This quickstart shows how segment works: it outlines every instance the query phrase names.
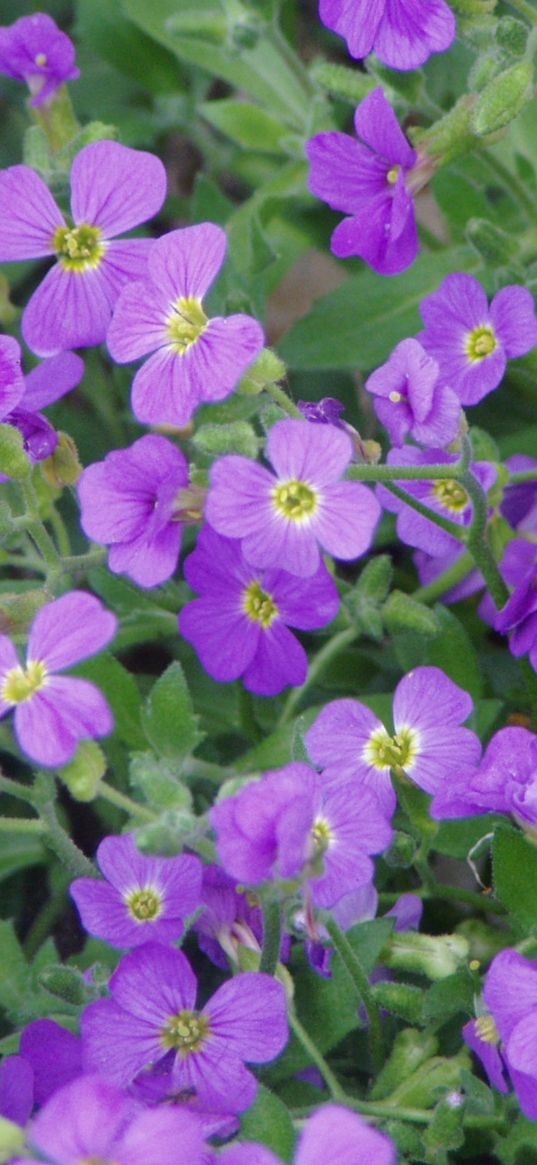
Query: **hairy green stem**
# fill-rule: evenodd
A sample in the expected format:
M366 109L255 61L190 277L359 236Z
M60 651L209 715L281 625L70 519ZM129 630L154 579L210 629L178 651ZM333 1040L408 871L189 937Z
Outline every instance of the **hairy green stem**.
M269 382L264 385L264 391L271 396L273 400L291 416L304 420L303 415L281 386L273 382Z
M371 1060L372 1071L378 1073L384 1061L381 1013L372 993L367 974L358 956L344 933L332 917L327 915L325 925L333 944L339 955L361 998L368 1019Z
M287 699L277 727L281 727L291 719L297 707L307 690L316 682L326 665L357 638L358 631L354 626L340 632L327 641L312 660L309 667L307 678L303 685L292 689Z
M319 1070L333 1099L342 1103L346 1103L347 1099L343 1090L334 1074L320 1051L312 1040L291 1007L289 1014L289 1023L294 1034L310 1058L312 1062Z
M49 573L55 573L60 565L61 560L53 541L39 515L39 503L30 476L19 483L29 520L27 527L27 531L43 558L49 569Z
M154 813L149 809L134 800L129 796L121 792L108 784L104 781L101 781L98 786L96 796L105 800L132 816L148 822L154 822L156 818Z
M263 927L263 943L259 970L273 976L280 958L281 934L281 905L276 899L262 901Z
M7 833L20 834L24 833L35 834L45 834L47 828L44 822L38 818L5 817L1 815L0 820L0 833Z
M346 479L375 483L392 481L452 479L459 480L466 467L466 461L462 459L452 463L410 466L357 464L349 467L346 473Z
M72 877L86 876L97 877L97 872L93 864L74 843L59 822L53 801L49 801L39 807L40 818L46 827L46 831L43 835L44 843L55 853Z
M451 536L462 542L466 541L466 529L458 524L444 517L424 504L394 483L384 486L388 491L401 500L407 505L421 515L442 529Z
M430 583L418 588L412 594L412 598L425 604L433 603L440 598L449 590L467 577L474 567L474 563L471 555L466 552Z
M443 885L436 883L410 891L414 896L422 900L429 901L437 900L458 901L478 910L503 915L506 911L502 904L483 893L482 894L460 887ZM380 892L379 897L380 903L384 906L392 906L400 897L400 892Z

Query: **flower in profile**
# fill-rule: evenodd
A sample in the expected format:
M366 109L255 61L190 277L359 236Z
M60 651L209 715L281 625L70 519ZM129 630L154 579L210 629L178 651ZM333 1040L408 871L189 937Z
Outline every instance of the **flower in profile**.
M511 814L522 827L529 830L537 830L537 736L523 727L509 726L499 730L490 740L479 766L468 772L463 769L439 787L431 806L431 817L438 819L465 817L487 813L498 813Z
M63 352L43 361L25 376L21 374L22 390L19 380L13 381L13 365L7 355L8 351L7 342L11 345L12 360L20 362L20 348L16 341L7 336L0 338L0 420L17 428L22 433L25 450L33 462L45 459L53 453L58 443L58 436L54 428L40 410L59 399L79 383L84 373L84 362L73 352ZM0 475L0 481L8 480L4 475Z
M46 356L71 348L95 345L104 341L115 301L123 284L144 275L151 239L116 239L116 235L129 231L158 212L165 198L167 177L162 162L151 154L129 148L113 141L99 141L85 146L76 156L71 169L71 220L67 221L41 177L26 165L17 165L0 172L0 261L14 261L55 256L57 261L30 299L22 317L22 334L29 347L39 355Z
M320 19L326 26L345 38L350 55L356 59L361 59L374 52L385 65L398 70L412 70L425 63L430 54L445 51L454 40L456 28L454 14L444 0L378 0L374 4L369 0L320 0Z
M202 1165L204 1145L200 1123L194 1115L171 1106L159 1107L144 1112L111 1083L97 1076L85 1075L73 1081L54 1094L37 1115L28 1132L29 1152L36 1155L24 1157L25 1165L43 1165L44 1161L56 1165L72 1165L85 1162L113 1163L117 1165Z
M202 868L199 859L193 855L181 855L169 858L145 856L138 849L132 834L106 837L97 848L97 863L106 880L101 882L93 878L80 878L72 881L70 893L76 904L84 927L90 933L118 948L135 947L148 941L171 942L181 937L184 932L183 920L200 905Z
M370 1165L395 1165L397 1156L395 1144L387 1135L371 1127L357 1114L346 1108L333 1104L325 1104L307 1119L300 1135L292 1165ZM241 1143L226 1148L218 1155L223 1165L282 1165L280 1159L263 1145L252 1143Z
M110 545L108 565L112 572L128 574L140 587L154 587L169 579L176 569L181 544L182 526L181 518L186 517L183 495L189 481L187 462L182 452L163 436L149 434L140 438L129 449L111 451L103 461L92 464L83 473L77 485L81 507L81 524L86 535L94 541Z
M240 973L220 987L200 1011L195 1009L197 986L193 971L182 951L156 943L146 943L124 957L109 983L112 998L97 1001L85 1009L81 1018L85 1062L88 1068L121 1086L129 1084L141 1070L173 1053L171 1074L175 1090L190 1090L206 1105L216 1111L238 1112L250 1106L256 1096L257 1082L243 1062L264 1063L273 1059L282 1051L288 1037L286 1000L282 984L262 973Z
M466 1040L482 1061L492 1085L502 1092L507 1092L506 1073L510 1079L524 1115L531 1120L537 1119L537 961L527 959L515 950L507 948L494 957L487 973L483 994L486 1012L463 1029Z
M362 483L340 480L354 455L349 437L331 424L312 425L296 419L283 419L270 428L267 445L267 456L274 468L274 473L248 458L233 454L222 457L212 466L206 510L207 521L221 534L240 539L245 560L261 568L279 568L303 578L314 575L319 569L321 548L338 559L353 560L369 549L380 514L379 506L372 492Z
M154 243L148 262L147 278L129 284L119 297L108 333L108 346L113 359L120 363L126 363L153 353L136 374L132 388L132 407L137 420L152 424L168 423L181 427L186 425L199 404L221 400L230 395L248 367L264 347L263 329L256 319L244 314L209 319L204 312L202 300L219 271L225 258L227 244L225 232L211 222L168 232Z
M58 28L54 20L46 13L37 12L20 18L11 25L0 27L0 72L27 84L31 95L30 105L38 106L47 101L59 86L65 82L76 79L81 73L75 64L75 48L69 37Z
M461 404L456 394L439 379L439 366L416 339L406 339L397 345L386 363L374 371L365 382L365 387L375 398L374 405L377 416L387 430L394 445L400 448L409 434L419 444L441 448L447 445L457 435L461 413Z
M436 291L421 301L420 310L426 328L417 338L439 364L441 377L458 395L462 405L474 405L499 385L506 369L507 360L527 354L537 343L537 322L533 297L527 288L515 285L504 287L495 295L489 307L485 292L477 279L468 274L454 273L446 277Z
M25 667L21 665L15 646L7 636L0 636L0 718L14 709L15 734L21 749L33 760L46 767L62 766L72 759L80 740L107 735L112 730L113 721L109 706L100 691L90 682L83 679L57 674L104 649L114 635L117 622L115 616L104 608L98 599L85 592L73 591L43 606L35 617L30 630Z
M414 262L419 248L413 200L413 195L431 178L432 164L428 158L420 160L401 130L392 108L380 87L373 90L355 110L355 127L358 141L345 133L331 131L318 134L307 142L306 152L311 165L308 189L332 208L348 215L336 228L331 238L331 249L338 258L360 256L378 273L386 275L398 274Z
M305 681L308 665L306 651L288 628L314 630L331 622L339 608L339 597L333 578L321 561L312 577L300 579L278 568L264 570L253 566L244 559L239 540L221 537L208 525L200 531L195 551L186 559L184 566L185 578L200 597L185 605L179 615L179 631L192 644L208 674L220 682L228 682L242 677L245 688L259 695L268 696L276 695L289 685L298 685Z
M397 685L393 703L394 733L390 732L368 707L353 699L340 699L326 705L305 735L305 742L312 761L323 769L325 779L348 777L374 788L388 816L395 809L395 796L390 779L390 772L403 773L427 793L434 793L462 767L472 770L478 762L481 750L479 739L471 730L461 726L473 711L473 702L470 696L436 667L421 666L408 673Z

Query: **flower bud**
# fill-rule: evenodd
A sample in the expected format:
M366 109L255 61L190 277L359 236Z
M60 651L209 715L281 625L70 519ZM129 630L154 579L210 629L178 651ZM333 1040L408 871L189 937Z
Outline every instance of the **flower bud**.
M371 1099L382 1099L391 1094L401 1081L412 1075L422 1064L435 1054L438 1044L435 1036L412 1028L407 1028L397 1034L389 1057L377 1078L371 1090Z
M284 379L286 375L286 367L282 360L269 348L265 348L249 368L237 387L237 391L244 395L257 395L265 388L267 384L276 383Z
M381 960L390 968L424 974L433 981L440 980L454 973L468 958L469 948L467 940L460 934L433 936L410 931L393 934L382 953Z
M10 424L0 424L0 472L15 480L22 480L28 476L31 468L31 463L24 449L23 437L19 430Z
M497 24L495 34L497 42L504 51L515 57L522 57L525 53L530 29L527 24L514 17L508 16L502 16Z
M421 603L400 591L394 590L382 608L382 615L386 628L392 633L403 631L410 631L424 637L435 637L439 631L439 625L435 613Z
M516 256L518 248L516 240L494 224L485 219L473 218L468 221L466 229L466 236L468 241L485 261L496 267L506 265Z
M434 1057L426 1061L413 1073L405 1078L385 1101L387 1107L392 1105L396 1107L403 1106L429 1108L435 1104L447 1089L451 1092L460 1090L461 1071L470 1068L470 1056L465 1048L460 1054L453 1058Z
M463 1125L463 1118L464 1098L463 1094L455 1089L448 1091L445 1097L435 1107L432 1119L424 1133L423 1138L424 1145L433 1160L439 1151L456 1150L464 1143L465 1135Z
M258 451L258 439L251 425L244 421L240 420L223 424L204 424L195 433L192 439L192 443L199 452L211 455L211 457L224 455L228 453L237 453L252 459L256 458Z
M424 994L419 988L411 985L389 981L382 981L375 984L372 989L373 995L377 1004L392 1014L409 1023L421 1023L423 1019L423 1008Z
M64 965L47 966L42 970L38 977L40 985L51 994L71 1004L80 1005L86 1001L87 991L82 975L76 968Z
M419 148L420 153L431 159L436 159L437 165L443 164L468 151L475 143L475 132L472 125L472 116L476 98L474 94L466 94L460 98L452 109L436 122L426 129L419 129L409 133L414 145Z
M516 64L491 80L479 96L471 120L471 128L476 135L481 138L495 133L514 120L531 98L533 93L533 68L527 61Z
M82 466L79 461L77 448L71 437L67 433L59 431L58 436L58 443L54 452L50 457L41 462L41 471L45 480L50 484L58 488L63 486L76 484L82 472Z
M106 771L107 763L104 755L98 744L92 740L84 740L79 745L73 759L58 771L58 775L67 787L75 800L82 802L90 802L98 795L100 783Z
M311 74L315 82L323 89L331 95L351 102L355 105L360 103L375 87L377 82L374 78L343 65L339 65L319 59L312 65Z
M157 854L163 856L174 856L181 852L184 846L199 830L199 823L197 818L191 813L186 810L166 810L160 815L159 819L142 827L137 830L137 846L143 854Z

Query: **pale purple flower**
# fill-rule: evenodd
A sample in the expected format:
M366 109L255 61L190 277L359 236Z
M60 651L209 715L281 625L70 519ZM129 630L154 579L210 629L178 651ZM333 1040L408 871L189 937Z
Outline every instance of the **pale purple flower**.
M181 518L183 509L181 493L188 485L189 479L187 462L183 454L173 443L162 436L150 434L140 438L128 449L114 450L101 462L94 463L83 472L78 484L82 530L94 541L110 545L108 564L111 572L128 574L141 587L153 587L169 579L176 569L181 544L182 528Z
M20 1054L31 1066L33 1077L33 1099L36 1106L40 1107L59 1089L82 1073L82 1051L80 1038L51 1019L43 1018L32 1022L22 1030L20 1041Z
M439 379L439 366L416 339L406 339L397 345L386 363L373 372L365 382L365 389L375 397L374 406L376 414L389 433L392 443L396 446L402 446L408 434L419 444L442 448L457 435L461 413L460 401L456 394Z
M461 770L440 786L431 805L431 816L437 819L456 818L487 813L498 813L511 814L523 828L537 830L537 737L525 728L516 726L509 726L499 730L492 738L478 767L468 771L461 765Z
M17 389L15 406L11 405L7 413L2 413L14 396L13 388L10 384L9 365L3 362L0 353L0 420L15 427L22 433L25 450L32 461L40 461L50 456L55 450L58 440L57 433L46 417L38 410L56 401L79 384L84 372L84 362L73 352L63 352L43 361L22 379L22 394ZM4 349L4 343L11 337L2 337L0 343ZM0 481L9 480L4 475L0 475ZM18 350L20 360L20 347L12 340Z
M75 63L75 48L69 37L59 29L50 15L40 12L19 18L12 25L0 27L0 72L27 84L31 95L30 106L41 106L64 82L76 79L81 74Z
M400 540L433 556L456 556L460 546L459 540L416 511L381 485L377 485L376 492L384 508L397 514L397 533ZM436 513L462 527L469 527L473 516L473 505L463 485L454 478L439 478L435 480L407 480L395 482L399 487ZM442 450L419 450L411 446L389 451L387 459L388 465L423 466L457 462L457 457ZM486 493L492 487L497 477L496 466L487 462L475 462L469 467Z
M191 1114L171 1106L144 1111L112 1084L96 1075L85 1075L69 1083L54 1095L36 1117L28 1132L29 1143L36 1156L17 1160L17 1165L42 1165L43 1160L54 1165L75 1165L82 1162L113 1162L117 1165L203 1165L204 1147L200 1122Z
M117 303L107 340L111 355L118 363L126 363L153 353L136 374L132 385L132 408L139 421L152 424L168 423L181 427L187 424L196 408L202 403L220 401L231 394L249 366L260 353L264 344L263 330L256 320L245 314L207 319L201 302L223 264L227 246L225 231L210 222L169 232L156 241L151 250L146 278L125 287Z
M269 432L266 455L274 468L272 472L251 459L233 454L222 457L212 466L206 510L207 521L221 534L240 539L244 558L257 567L278 568L304 578L315 574L319 567L321 549L338 559L349 560L359 557L369 549L380 514L379 506L372 492L361 483L341 480L352 458L352 446L348 435L331 425L310 425L300 420L284 419L276 423Z
M441 377L458 395L463 405L474 405L501 383L508 360L528 353L537 343L537 322L533 297L527 288L515 285L503 288L495 295L489 307L485 292L477 279L468 274L454 273L444 279L437 291L421 300L420 310L426 328L417 338L439 364Z
M525 530L527 525L534 532L537 528L537 518L535 514L535 507L537 499L537 480L516 484L509 484L505 487L500 509L502 514L513 528ZM516 454L505 460L505 467L512 473L527 471L535 471L537 467L537 461L533 457L523 454Z
M115 616L104 608L98 599L85 592L75 591L66 594L42 607L33 621L29 634L26 665L21 665L15 646L7 636L0 636L0 718L14 709L15 734L21 749L33 760L46 767L64 766L73 756L80 740L106 735L112 730L113 720L108 704L99 690L90 682L80 678L63 676L59 673L102 650L114 636L117 622Z
M374 52L385 65L398 70L412 70L425 63L431 53L442 52L449 47L455 36L456 28L454 15L445 0L320 0L320 19L326 26L345 38L350 55L358 60Z
M306 651L289 629L312 630L327 625L336 616L339 606L339 596L333 578L321 561L314 575L307 578L298 578L277 567L265 570L253 566L244 559L239 540L221 537L208 525L200 531L195 551L186 559L184 566L185 578L200 597L185 605L179 615L179 631L192 644L208 674L220 682L229 682L241 677L246 688L259 695L268 696L276 695L289 685L300 685L306 680L308 662Z
M96 859L106 881L80 877L71 884L70 893L76 903L84 928L90 933L119 948L134 947L148 941L173 942L184 934L184 919L200 905L202 866L195 855L181 855L169 858L143 855L138 849L133 834L106 837L98 847Z
M394 733L392 734L367 706L353 699L340 699L326 705L305 735L305 742L312 761L323 769L325 779L354 778L357 785L365 784L377 792L387 816L395 809L395 796L390 779L390 770L402 772L427 793L434 793L462 767L472 769L478 762L481 750L478 736L461 725L473 711L472 698L437 667L422 666L408 673L398 684L394 695L393 712Z
M430 177L431 163L427 160L421 162L400 128L395 115L381 88L375 88L358 106L354 119L358 141L345 133L331 131L318 134L306 143L306 152L311 165L309 189L333 209L349 215L336 227L331 240L331 250L339 259L360 255L378 274L395 275L412 264L417 255L419 247L413 200L413 195Z
M218 866L212 865L204 866L201 896L202 912L195 922L193 928L196 933L200 947L213 963L227 971L230 964L238 964L238 948L242 946L260 953L262 948L263 924L259 902L241 886Z
M91 1003L82 1014L81 1023L86 1066L119 1085L128 1085L143 1068L157 1063L171 1051L174 1055L171 1073L175 1090L192 1090L202 1103L217 1111L238 1112L250 1106L256 1096L257 1082L243 1062L263 1063L274 1059L282 1051L288 1037L285 993L281 984L269 976L261 973L241 973L222 985L200 1011L195 1009L197 983L189 964L181 951L156 943L146 943L123 958L109 983L112 998Z
M395 1165L397 1155L394 1143L388 1136L367 1124L362 1117L346 1108L329 1103L324 1105L309 1117L304 1124L293 1159L293 1165L371 1165ZM223 1165L282 1165L280 1159L264 1146L253 1143L241 1143L224 1149L218 1156Z
M76 156L71 169L71 219L66 220L41 177L26 165L17 165L0 172L0 262L56 256L57 261L30 299L22 317L22 334L28 346L39 355L47 356L69 348L91 346L104 341L115 301L123 284L143 276L152 242L148 239L116 240L116 235L122 234L150 218L160 210L166 194L166 175L162 162L153 155L124 146L116 142L103 140L85 146Z

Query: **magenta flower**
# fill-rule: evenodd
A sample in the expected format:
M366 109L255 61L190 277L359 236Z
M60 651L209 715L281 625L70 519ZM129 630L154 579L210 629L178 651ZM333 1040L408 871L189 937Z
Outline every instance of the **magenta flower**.
M0 718L14 709L15 734L21 749L33 760L46 767L64 766L73 756L80 740L106 735L112 730L113 722L109 706L100 691L91 683L83 679L63 676L59 673L103 649L114 636L117 622L115 616L104 608L97 598L84 592L73 591L41 607L31 626L28 643L26 665L22 667L14 645L8 637L0 635Z
M217 1111L238 1112L250 1106L256 1094L257 1082L244 1065L244 1061L262 1063L272 1060L281 1052L288 1038L285 994L281 984L269 976L261 973L241 973L222 985L201 1011L195 1010L196 980L187 960L181 951L155 943L146 943L123 958L110 981L111 999L100 1000L86 1008L81 1019L85 1060L87 1067L119 1085L127 1085L144 1068L161 1060L170 1052L174 1057L171 1072L175 1090L192 1090L202 1103Z
M18 19L10 26L0 27L0 72L27 84L31 95L30 105L38 106L44 103L63 82L76 79L81 73L75 64L75 49L69 37L58 28L54 20L45 13L38 12Z
M345 133L331 131L318 134L307 143L306 152L311 165L309 189L333 209L350 215L336 227L331 240L331 250L339 259L359 255L379 274L392 275L401 272L414 262L419 248L413 201L413 195L430 176L430 163L418 165L418 157L401 130L394 113L381 88L375 88L359 105L355 114L355 127L359 142Z
M465 1027L464 1034L466 1040L482 1061L492 1085L502 1092L507 1092L506 1077L508 1073L524 1115L531 1120L537 1119L537 962L526 958L515 950L508 948L495 955L487 974L483 994L487 1012Z
M509 726L498 731L491 739L479 766L468 772L463 769L439 787L431 806L431 816L437 819L465 817L487 813L500 813L511 814L524 829L537 829L537 737L525 728L514 726Z
M479 281L470 275L457 273L446 276L438 290L421 301L420 309L426 329L417 338L439 364L441 377L458 395L463 405L474 405L499 385L503 377L508 359L524 355L537 344L537 321L532 294L525 288L515 285L502 288L494 297L489 307L485 293Z
M423 64L431 54L446 50L453 41L456 29L454 14L444 0L348 0L320 0L320 19L326 26L345 38L350 55L359 60L374 51L383 63L396 70L412 70Z
M43 1161L56 1165L72 1165L83 1162L113 1162L117 1165L202 1165L204 1144L200 1123L193 1115L169 1105L143 1112L115 1086L97 1076L85 1075L68 1084L55 1094L38 1114L28 1132L30 1151L34 1150L37 1156L18 1160L18 1165L42 1165Z
M396 1165L396 1149L392 1140L383 1133L371 1127L357 1114L339 1105L325 1104L308 1118L301 1133L293 1160L293 1165L370 1165ZM280 1159L264 1146L253 1143L234 1144L223 1150L218 1158L222 1165L282 1165Z
M179 631L192 644L208 674L220 682L229 682L240 677L248 690L264 696L276 695L290 684L297 685L305 681L308 663L305 650L287 627L311 631L331 622L339 609L339 598L335 582L321 561L312 577L300 579L278 568L263 571L245 561L239 541L222 537L206 525L200 533L195 551L186 560L184 566L185 579L202 596L185 605L179 616Z
M176 569L181 544L182 526L180 519L184 510L180 494L189 484L188 466L183 453L166 438L158 435L145 435L127 449L111 451L102 462L94 463L84 471L78 484L82 528L88 537L100 543L110 544L109 569L115 573L126 573L141 587L153 587L169 579Z
M481 749L478 737L470 730L461 726L474 709L471 697L436 667L422 666L408 673L398 684L394 695L393 710L394 734L390 732L368 707L354 699L340 699L327 704L304 736L311 760L325 770L324 778L354 778L358 784L366 784L376 791L387 814L391 816L395 807L395 798L390 779L390 770L401 771L428 793L435 793L462 768L471 769L478 763Z
M132 407L137 420L152 424L169 423L180 427L185 426L200 403L218 401L230 395L248 367L264 347L264 336L260 323L245 314L207 319L201 302L223 264L227 245L225 231L210 222L167 233L154 243L148 263L147 278L142 282L131 282L119 298L108 334L108 346L114 361L125 363L153 353L134 378L132 390Z
M117 947L136 947L147 941L171 942L181 937L184 932L183 920L200 905L202 868L199 859L192 855L181 855L173 858L149 857L140 853L132 834L105 838L97 848L97 863L106 880L102 882L92 878L78 878L71 884L70 893L78 908L83 925L87 931Z
M461 413L460 400L452 390L439 380L439 367L435 360L431 358L416 339L406 339L397 345L387 362L371 374L365 383L365 388L375 396L374 405L377 416L387 430L394 445L400 448L409 434L420 444L441 448L448 444L457 435Z
M378 502L365 485L340 480L352 458L352 446L348 435L331 425L312 425L296 419L284 419L274 424L268 436L267 455L276 473L245 457L233 454L221 458L212 466L206 511L207 520L220 534L239 539L245 559L258 567L279 568L301 577L313 576L320 565L320 547L338 559L348 560L356 558L369 550L380 514Z
M85 146L75 158L71 172L71 222L67 222L41 177L29 167L19 164L0 173L0 262L56 256L57 262L33 294L23 314L22 332L27 345L39 355L46 356L73 347L83 347L101 343L105 338L113 307L122 285L144 275L151 239L115 240L115 236L130 230L158 212L165 198L167 178L161 161L151 154L131 149L113 141L101 141Z

